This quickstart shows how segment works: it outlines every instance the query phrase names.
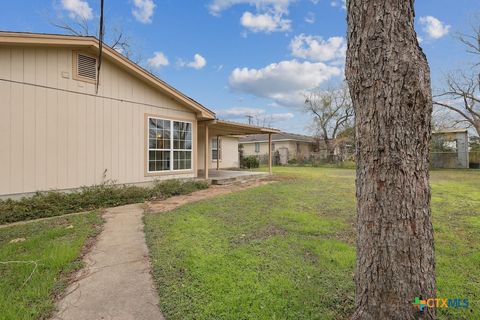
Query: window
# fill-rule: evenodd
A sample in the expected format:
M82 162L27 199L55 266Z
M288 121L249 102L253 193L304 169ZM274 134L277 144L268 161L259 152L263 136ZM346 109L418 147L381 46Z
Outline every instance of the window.
M96 82L97 78L97 59L93 56L86 54L82 53L74 52L73 56L74 62L74 79L89 82Z
M148 119L148 130L149 135L148 142L148 172L157 172L177 170L188 170L192 169L192 124L189 122L175 121L150 117Z
M258 153L260 152L260 143L256 142L255 145L255 152Z
M275 144L276 143L272 142L272 151L275 151Z
M222 159L221 140L219 137L217 146L217 138L213 138L211 144L212 148L212 160L220 160Z

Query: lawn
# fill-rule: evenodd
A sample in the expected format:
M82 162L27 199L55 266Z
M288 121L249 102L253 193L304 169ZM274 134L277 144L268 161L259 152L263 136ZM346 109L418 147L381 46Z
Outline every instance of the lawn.
M275 168L282 181L210 200L186 205L168 213L150 214L145 217L147 241L150 249L155 278L159 292L161 309L168 319L346 319L353 312L354 294L355 235L355 209L354 170L329 168L297 168ZM480 171L443 171L432 171L433 208L437 261L438 297L469 298L472 310L440 310L440 319L480 319Z
M68 276L83 265L79 257L88 238L99 232L102 220L98 212L87 213L88 214L73 215L8 227L0 228L0 319L45 319L54 309L55 296L61 293L67 284Z

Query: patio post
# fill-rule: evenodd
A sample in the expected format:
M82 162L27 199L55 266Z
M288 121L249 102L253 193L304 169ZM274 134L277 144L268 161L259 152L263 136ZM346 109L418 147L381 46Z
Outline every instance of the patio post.
M272 135L270 132L268 135L268 146L269 158L268 162L269 168L269 174L272 174Z
M219 140L219 136L218 134L216 138L217 148L216 170L218 171L219 170L219 166L220 150Z
M209 133L208 126L209 125L205 124L205 141L204 160L204 177L206 181L208 178L209 160Z

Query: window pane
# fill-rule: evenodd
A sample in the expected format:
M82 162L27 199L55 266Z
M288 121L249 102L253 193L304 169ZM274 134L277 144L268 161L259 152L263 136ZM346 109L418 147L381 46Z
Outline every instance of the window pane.
M164 139L163 142L164 149L170 149L171 145L170 144L170 140Z
M171 131L170 130L170 125L171 121L169 120L164 120L164 123L163 123L165 130Z
M162 169L165 170L170 170L170 161L162 161Z
M155 161L149 161L149 171L155 171Z
M149 139L149 148L151 149L155 149L156 147L156 140L154 139Z
M191 160L186 160L186 169L191 169Z
M149 138L151 139L155 139L156 135L155 129L150 128L149 131Z
M151 161L155 160L155 151L149 151L149 161Z
M192 142L190 141L185 141L185 149L192 149Z
M149 129L155 129L156 127L157 120L155 119L149 119Z

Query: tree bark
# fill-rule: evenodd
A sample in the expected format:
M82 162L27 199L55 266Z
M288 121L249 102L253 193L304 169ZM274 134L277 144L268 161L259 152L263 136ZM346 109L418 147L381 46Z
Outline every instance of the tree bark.
M429 169L429 146L431 135L432 100L429 67L425 56L419 46L414 28L414 1L348 0L348 45L346 74L355 111L357 173L356 177L357 221L356 308L352 319L432 319L436 316L433 308L427 308L421 313L411 304L415 297L435 297L435 266L433 233L430 206Z

